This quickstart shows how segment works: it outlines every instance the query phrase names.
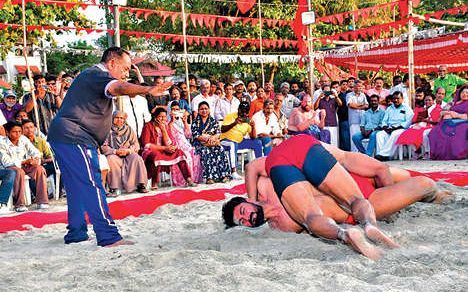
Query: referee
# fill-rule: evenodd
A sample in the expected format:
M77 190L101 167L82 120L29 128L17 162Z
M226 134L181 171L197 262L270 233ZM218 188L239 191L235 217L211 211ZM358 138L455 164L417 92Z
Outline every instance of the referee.
M60 109L51 123L48 134L48 140L53 150L60 169L67 194L68 216L68 231L64 238L66 244L88 240L87 225L85 218L86 211L96 234L98 246L112 246L124 244L132 244L132 242L123 240L113 220L110 215L100 174L97 149L103 143L111 128L112 122L113 101L116 96L123 95L133 96L150 94L154 96L162 93L173 84L169 82L154 87L137 85L126 82L131 68L131 60L128 52L118 47L111 47L104 52L100 63L87 69L78 75L67 92Z

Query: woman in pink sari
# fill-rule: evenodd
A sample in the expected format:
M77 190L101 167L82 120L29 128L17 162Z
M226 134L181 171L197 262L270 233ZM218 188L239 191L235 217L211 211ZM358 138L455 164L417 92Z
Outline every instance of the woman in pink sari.
M413 117L412 124L409 129L405 130L400 136L395 144L404 145L414 145L415 149L415 152L419 152L420 148L424 141L428 146L428 135L433 126L439 122L442 109L440 105L435 103L435 97L431 94L426 95L424 100L425 106L421 108L415 108ZM418 157L416 154L412 157Z
M153 116L152 120L144 125L141 137L142 155L148 174L152 181L152 189L156 189L158 184L161 172L169 167L178 167L184 178L188 186L195 186L195 185L192 179L192 174L189 169L187 163L187 159L184 152L174 143L167 128L167 111L163 108L156 108L155 112L151 115Z
M191 170L193 181L199 183L202 179L202 171L200 161L200 156L195 154L195 150L188 139L192 138L191 128L187 121L188 112L180 109L180 104L176 101L171 102L171 119L168 125L170 135L175 145L184 152L189 170ZM176 186L181 186L185 185L185 180L181 172L178 168L173 166L171 170L173 184Z

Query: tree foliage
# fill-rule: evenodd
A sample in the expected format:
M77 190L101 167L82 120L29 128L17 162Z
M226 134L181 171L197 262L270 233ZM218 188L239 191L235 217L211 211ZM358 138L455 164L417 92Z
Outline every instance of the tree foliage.
M85 51L88 50L92 52L93 48L92 46L83 41L79 41L68 45L71 49L81 50L79 51L55 50L47 54L47 65L49 73L53 74L57 74L61 71L70 72L74 70L82 70L94 64L99 63L100 58L97 56Z
M67 26L72 25L84 27L92 24L75 8L68 11L63 7L51 5L37 5L33 3L26 3L26 25L62 25ZM16 28L7 28L0 31L0 57L4 57L9 50L14 46L23 44L23 30ZM22 25L22 12L21 5L14 5L7 1L0 11L0 22L14 24ZM28 44L38 44L42 38L50 42L54 43L54 34L49 31L41 31L36 30L27 32L27 40ZM58 36L62 33L58 30L55 34Z

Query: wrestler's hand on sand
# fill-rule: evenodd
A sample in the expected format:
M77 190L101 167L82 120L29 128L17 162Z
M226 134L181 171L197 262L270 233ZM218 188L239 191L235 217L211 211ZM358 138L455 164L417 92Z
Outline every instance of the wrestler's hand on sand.
M153 96L157 96L161 95L168 89L173 85L173 82L165 82L159 85L155 86L154 86L150 89L149 94L151 94Z

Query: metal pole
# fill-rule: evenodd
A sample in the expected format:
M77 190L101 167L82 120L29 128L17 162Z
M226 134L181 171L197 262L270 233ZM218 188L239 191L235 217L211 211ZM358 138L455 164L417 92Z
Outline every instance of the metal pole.
M186 25L187 25L186 21L185 8L185 4L184 0L181 0L182 20L182 27L183 37L184 43L183 41L184 52L185 72L185 76L187 88L188 95L187 98L189 105L191 102L191 92L189 80L189 65L188 67L187 44Z
M313 95L315 87L314 74L314 46L312 36L312 24L309 24L308 27L307 36L308 44L309 72L308 76L309 82L310 95ZM311 0L307 0L308 10L308 11L312 11Z
M119 5L114 5L114 43L116 47L120 47L120 14Z
M265 85L264 62L263 64L263 48L262 29L262 24L261 5L261 0L258 0L258 9L259 27L259 37L260 55L261 72L262 80L262 87L266 86Z
M412 18L413 2L414 1L410 0L408 2L408 14L409 18L408 25L408 71L409 81L408 96L411 107L413 108L415 107L414 92L415 94L414 81L414 47L413 40L414 42L413 29L413 22Z
M27 44L26 23L25 0L22 0L22 15L23 37L23 55L25 59L25 62L27 71L27 76L31 90L31 99L32 97L34 108L33 106L35 121L36 119L36 125L37 129L40 129L39 117L36 100L34 83L32 77L32 73L29 64L27 52Z

